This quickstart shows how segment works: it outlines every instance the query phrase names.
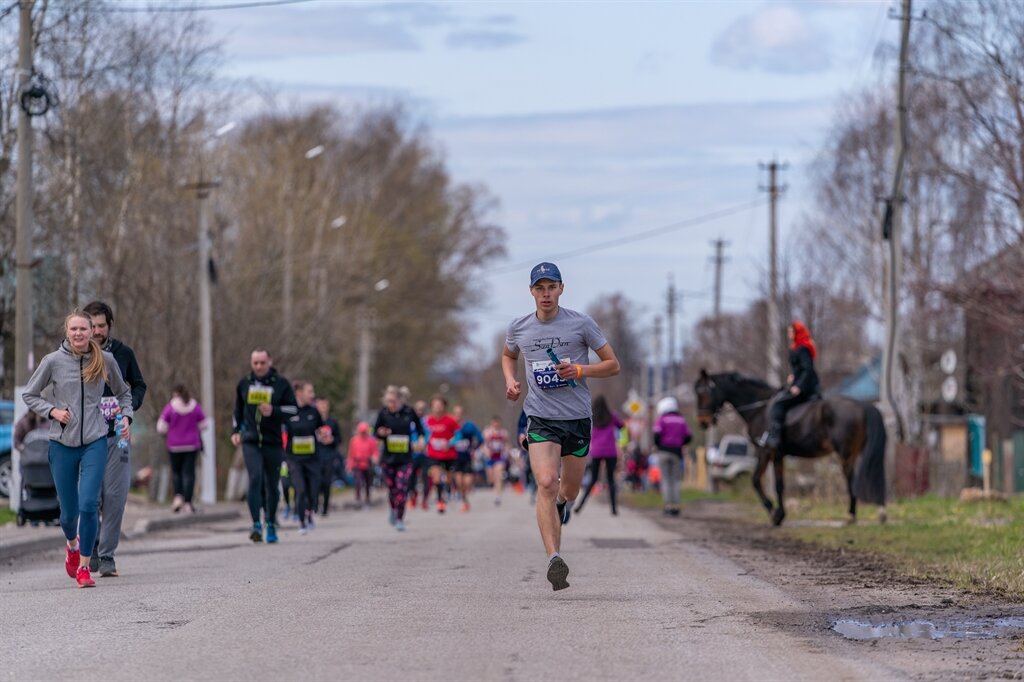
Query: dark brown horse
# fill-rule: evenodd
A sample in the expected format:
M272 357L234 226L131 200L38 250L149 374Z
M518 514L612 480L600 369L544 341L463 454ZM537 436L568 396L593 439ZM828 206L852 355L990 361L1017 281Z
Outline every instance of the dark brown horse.
M822 457L834 452L838 454L846 477L849 496L849 523L855 522L857 500L879 505L879 521L885 522L886 489L884 463L886 440L884 421L878 409L872 405L841 397L810 401L792 408L787 415L781 444L778 449L757 447L758 464L753 477L753 486L775 525L780 525L785 517L783 459L786 455L808 458ZM779 389L759 380L734 373L710 374L703 370L695 384L699 422L704 429L716 421L717 415L725 403L731 404L746 422L751 440L755 442L768 426L768 404ZM773 463L777 506L773 505L763 491L762 478L769 462Z

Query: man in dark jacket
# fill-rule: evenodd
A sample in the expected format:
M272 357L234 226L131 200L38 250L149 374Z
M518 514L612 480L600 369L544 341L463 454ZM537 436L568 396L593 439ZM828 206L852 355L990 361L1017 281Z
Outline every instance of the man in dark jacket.
M254 542L262 542L264 538L261 517L262 509L266 526L266 542L277 542L276 513L279 500L280 469L284 458L282 428L285 421L298 412L295 395L290 382L272 367L272 359L267 349L257 348L251 352L251 373L242 379L237 386L231 441L236 446L241 445L250 483L247 499L253 523L249 538Z
M101 408L108 423L107 446L108 455L100 502L100 527L96 548L92 555L91 570L99 572L102 577L117 577L118 573L114 558L119 542L124 514L132 477L131 452L132 445L129 440L122 449L118 447L119 438L115 434L117 401L108 384L104 389ZM128 345L110 336L113 320L112 307L101 301L92 301L82 309L92 320L94 338L104 351L110 352L114 357L125 381L131 389L133 411L137 414L142 405L147 387L133 351Z

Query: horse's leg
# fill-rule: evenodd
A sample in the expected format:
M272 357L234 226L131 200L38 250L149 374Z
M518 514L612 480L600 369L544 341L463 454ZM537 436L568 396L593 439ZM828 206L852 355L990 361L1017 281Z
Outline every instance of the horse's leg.
M762 485L762 479L769 460L768 451L759 448L758 453L758 462L752 478L753 486L761 502L770 515L773 511L773 504L767 497L764 492Z
M784 463L782 455L776 454L773 462L775 481L775 486L777 506L772 517L772 521L775 526L781 525L786 514L784 504Z
M853 478L852 473L847 473L847 483L849 498L848 518L846 522L848 525L852 525L856 523L856 506L857 502L853 490Z

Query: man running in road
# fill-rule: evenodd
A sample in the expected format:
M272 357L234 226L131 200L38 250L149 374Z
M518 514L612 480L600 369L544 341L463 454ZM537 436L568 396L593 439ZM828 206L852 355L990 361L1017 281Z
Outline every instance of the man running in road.
M456 486L462 498L460 512L468 512L470 508L469 501L469 495L474 483L474 477L473 462L474 454L483 442L483 435L472 420L465 419L464 411L461 405L457 405L453 408L452 417L461 425L453 439L457 456L454 477Z
M408 497L410 509L417 507L418 497L417 486L421 487L423 492L422 506L424 510L428 509L429 484L428 467L428 459L426 453L427 440L429 433L420 433L414 436L412 446L413 452ZM425 423L427 411L427 401L417 400L414 406L414 411L420 421L421 425Z
M459 428L459 424L451 415L447 414L447 400L438 394L431 399L431 413L426 419L425 427L429 432L427 447L429 481L431 486L436 486L438 499L437 512L443 514L446 510L446 503L444 491L444 479L446 475L449 482L453 480L458 455L452 445L455 435ZM424 499L429 496L429 486Z
M297 381L293 385L297 408L296 414L290 416L284 423L288 436L288 446L287 459L289 473L295 488L296 515L300 523L299 534L304 535L315 528L314 517L322 467L317 455L317 442L331 440L330 430L324 423L319 410L314 406L315 390L311 383L304 381Z
M339 449L342 443L340 426L337 420L330 415L330 403L328 399L318 397L314 402L324 424L328 427L329 435L322 440L318 440L317 449L321 467L320 489L317 498L318 504L322 498L321 516L327 516L329 511L330 497L334 477L335 465L339 456Z
M252 351L250 359L251 373L239 381L236 392L231 441L234 446L242 445L245 463L249 476L248 504L253 524L249 537L254 542L262 542L264 538L261 522L261 509L266 523L266 542L271 543L277 542L276 515L279 498L279 478L284 455L282 443L282 429L284 421L297 414L296 398L291 384L273 368L271 355L265 348L257 348Z
M100 500L100 525L95 550L91 555L90 570L94 572L98 571L101 577L118 577L114 556L120 541L122 523L132 476L131 454L132 442L128 439L124 448L117 447L121 439L115 435L116 416L119 411L117 399L107 384L100 402L101 410L108 423L107 446L107 457ZM131 389L133 411L137 414L142 405L147 387L133 351L128 345L109 336L113 321L112 309L104 302L93 300L82 309L91 319L93 326L93 337L103 350L112 353L124 380Z
M508 446L508 433L502 426L499 416L493 416L489 426L484 429L483 435L487 457L486 461L488 480L492 487L495 496L494 501L495 506L500 505L503 488Z
M587 462L591 425L591 397L586 379L610 377L619 373L619 361L592 317L558 306L564 287L559 269L553 263L543 262L534 267L530 276L530 291L536 305L535 312L512 321L508 328L502 358L507 400L517 401L522 393L521 383L516 379L517 360L523 355L529 388L524 407L528 419L527 436L530 463L538 488L536 515L541 537L548 556L547 578L555 591L568 588L568 565L560 555L561 526L569 521L570 503L578 495ZM589 364L589 351L594 351L600 361L595 364ZM556 355L557 363L550 359L550 354Z

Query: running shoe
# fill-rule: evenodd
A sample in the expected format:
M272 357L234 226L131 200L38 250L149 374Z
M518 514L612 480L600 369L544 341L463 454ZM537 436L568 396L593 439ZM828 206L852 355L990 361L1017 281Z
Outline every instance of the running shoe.
M464 501L461 505L460 508L460 512L464 513L469 511L470 509L468 502Z
M403 520L399 519L397 519L394 525L396 530L401 532L406 530L406 527Z
M263 541L262 527L260 522L254 523L249 536L250 540L255 543L258 543Z
M89 565L90 571L94 573L99 571L99 564L98 543L90 558ZM75 570L77 571L77 566Z
M309 511L306 518L306 525L309 530L314 530L316 526L314 515Z
M94 580L91 578L90 571L88 566L79 566L76 573L76 580L79 588L87 588L96 586Z
M437 510L439 514L441 514L445 513L446 509L446 503L442 500L437 502Z
M266 527L266 543L276 543L278 540L275 524L267 522Z
M65 565L67 574L72 578L76 578L77 572L80 562L80 541L79 544L79 549L73 550L68 547L66 549L66 560Z
M309 532L307 528L305 527L300 527L297 532L298 532L298 535L305 535Z
M547 573L547 578L552 585L553 591L557 591L568 588L570 586L567 580L569 569L565 561L559 556L555 556L549 562Z
M397 516L395 510L391 509L389 512L389 524L395 527L397 520Z
M568 503L568 500L560 503L556 502L556 506L561 524L562 526L567 525L571 517L571 507Z
M423 510L428 510L429 508L429 501L426 496L425 496L423 500L422 499L421 508Z
M114 559L113 557L100 557L99 566L99 572L101 577L117 577L119 576Z
M418 501L418 494L414 491L409 498L408 507L413 509L417 507Z

